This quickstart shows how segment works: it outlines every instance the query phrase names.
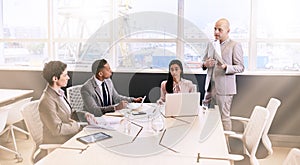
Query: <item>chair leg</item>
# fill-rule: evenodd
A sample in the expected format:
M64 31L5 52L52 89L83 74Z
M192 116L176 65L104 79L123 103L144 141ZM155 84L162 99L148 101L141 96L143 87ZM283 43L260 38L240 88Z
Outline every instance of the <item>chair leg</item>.
M20 128L13 125L12 124L13 129L14 129L20 132L25 134L27 138L28 140L29 138L29 134L30 136L29 132L26 131Z
M14 131L14 129L22 133L26 134L27 139L29 139L29 133L15 126L11 125L7 126L9 127L6 127L0 135L5 134L3 133L7 132L6 140L8 143L10 138L8 137L11 135L15 151L14 152L18 153L17 145L16 143L16 139ZM16 158L19 159L20 159L20 155L19 157L16 153Z
M12 138L14 146L16 152L18 152L16 141L15 135L14 132L13 127L11 127L10 131Z
M247 155L251 155L250 154L247 149L245 145L243 143L243 153Z
M1 132L0 136L7 132L8 132L6 136L6 140L8 143L9 135L10 127L9 126L7 127Z
M231 151L231 150L229 142L229 137L227 136L225 136L226 140L226 142L229 154Z
M29 132L26 131L20 128L13 125L9 125L9 126L5 128L1 135L7 131L10 132L14 129L26 135L26 138L29 139L29 134L30 136ZM6 139L7 142L9 142L9 141L10 137L9 139L10 133L8 133Z
M23 159L20 153L7 148L3 146L0 146L0 150L1 149L8 152L14 153L18 162L22 162L23 160Z
M5 151L7 151L12 153L19 154L17 152L7 148L3 146L0 146L0 150L1 149Z
M272 144L268 136L263 136L262 140L263 144L267 150L268 152L268 156L272 155L273 153Z
M250 161L251 165L259 165L259 162L256 157L250 156Z
M17 149L16 139L14 131L14 129L20 132L25 134L28 140L29 136L29 133L24 130L13 125L11 125L10 128L10 130L12 138L14 145L15 151L19 151Z

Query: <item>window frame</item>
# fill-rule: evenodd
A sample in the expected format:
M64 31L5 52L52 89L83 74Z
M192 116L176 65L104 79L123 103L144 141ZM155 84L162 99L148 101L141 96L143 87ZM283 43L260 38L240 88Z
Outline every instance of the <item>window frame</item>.
M300 73L296 72L282 71L284 70L276 71L267 70L265 71L261 71L257 70L257 66L256 62L257 58L257 45L261 43L269 43L274 44L282 42L285 43L300 43L300 38L291 39L283 38L270 39L266 38L257 38L257 30L255 26L257 25L257 10L258 0L250 0L250 17L249 38L241 38L236 40L240 42L248 43L248 47L247 51L248 57L248 62L249 66L245 72L240 74L289 74L287 75L294 74L299 75ZM60 60L55 52L56 52L55 46L57 43L68 42L79 42L84 43L88 40L84 38L58 38L54 36L54 27L53 23L54 19L53 12L53 0L47 0L48 8L48 14L47 21L48 25L47 33L48 37L39 39L29 38L14 39L4 38L3 37L2 33L0 33L0 44L6 43L21 42L28 43L33 42L38 42L45 43L47 47L48 58L52 60ZM184 43L181 39L184 35L183 19L184 17L184 4L185 0L177 0L178 10L177 38L176 39L142 38L131 38L123 39L123 42L127 43L138 42L154 42L158 43L163 42L176 42L176 50L177 58L184 59ZM9 69L18 70L42 70L42 67L34 66L25 67L19 66L4 65L0 65L1 70ZM112 6L111 18L118 18L116 9L118 6L118 2L112 1ZM114 55L111 62L112 69L116 68L117 62ZM199 39L187 39L187 41L192 43L203 42L203 40ZM3 13L0 13L0 30L4 29L3 28ZM201 69L190 69L192 73L206 73ZM114 40L113 37L105 39L108 43L113 44ZM153 69L144 69L143 72L157 72L157 70ZM3 9L3 0L0 0L0 8ZM136 70L125 70L123 71L130 72L136 72ZM4 51L2 47L0 47L0 51ZM76 70L75 68L71 68L71 70Z

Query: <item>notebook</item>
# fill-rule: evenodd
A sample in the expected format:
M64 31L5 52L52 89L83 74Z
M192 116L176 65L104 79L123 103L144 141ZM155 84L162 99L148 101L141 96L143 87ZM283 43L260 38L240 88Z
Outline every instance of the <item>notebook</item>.
M165 111L165 116L167 117L186 116L193 116L198 115L198 109L200 105L200 93L198 92L194 93L180 93L166 94Z

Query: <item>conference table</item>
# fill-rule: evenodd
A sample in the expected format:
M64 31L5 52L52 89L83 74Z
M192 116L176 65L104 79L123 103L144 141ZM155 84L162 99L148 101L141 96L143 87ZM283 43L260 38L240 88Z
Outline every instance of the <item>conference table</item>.
M152 103L147 103L143 105L143 114L136 113L132 115L132 109L129 113L130 117L120 117L117 115L105 115L98 120L99 127L90 125L86 127L81 131L61 146L35 164L40 165L67 164L78 165L84 164L93 165L105 164L114 165L120 164L125 165L137 164L150 165L170 164L175 165L191 164L214 165L229 165L230 163L228 150L225 138L218 108L203 110L200 106L197 115L188 116L166 117L163 114L163 107ZM102 132L111 136L110 138L92 143L85 144L77 140L78 137L92 134L98 132ZM163 129L157 129L161 125L155 125L158 119L163 123ZM124 123L124 121L130 121L130 131Z
M34 90L17 89L0 89L0 107L7 105L24 98L29 97L33 94Z

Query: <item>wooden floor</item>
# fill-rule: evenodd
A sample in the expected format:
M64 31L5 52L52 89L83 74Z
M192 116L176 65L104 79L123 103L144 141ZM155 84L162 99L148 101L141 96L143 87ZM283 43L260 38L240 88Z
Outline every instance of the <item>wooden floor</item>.
M0 165L31 165L33 164L30 159L33 150L34 144L34 142L30 139L26 139L26 136L22 134L17 133L17 141L18 149L21 154L23 158L23 162L19 162L18 164L16 158L15 160L15 155L11 153L9 153L0 149ZM286 156L290 149L291 148L288 148L274 147L274 154L268 158L260 160L260 164L263 165L281 165ZM0 145L3 145L9 147L9 148L13 148L13 146L12 142L6 142L6 135L2 135L0 138Z
M21 154L23 159L23 161L18 163L14 153L11 153L0 149L0 165L31 165L34 163L32 163L30 158L32 154L34 147L34 143L32 139L31 138L27 139L27 137L23 134L21 134L15 131L17 139L17 144L18 150ZM6 142L6 134L5 134L0 137L0 145L2 145L8 148L12 149L14 148L11 139L9 139L9 142Z

